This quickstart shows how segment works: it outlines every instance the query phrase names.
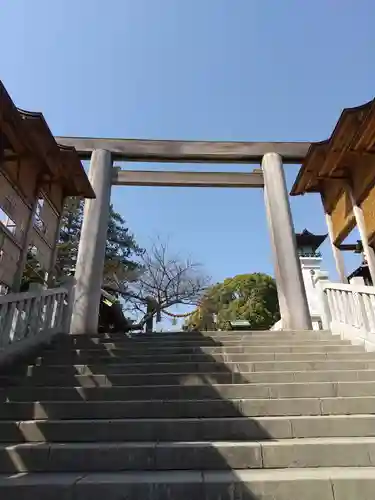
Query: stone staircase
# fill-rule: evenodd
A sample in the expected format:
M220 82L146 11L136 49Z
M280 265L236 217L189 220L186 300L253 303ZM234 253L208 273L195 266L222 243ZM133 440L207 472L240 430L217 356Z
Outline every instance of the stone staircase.
M0 500L91 500L95 498L113 500L375 500L375 353L367 353L359 346L353 346L326 332L216 332L211 334L192 333L143 335L129 340L126 336L70 337L60 338L29 366L20 366L1 376L0 429Z

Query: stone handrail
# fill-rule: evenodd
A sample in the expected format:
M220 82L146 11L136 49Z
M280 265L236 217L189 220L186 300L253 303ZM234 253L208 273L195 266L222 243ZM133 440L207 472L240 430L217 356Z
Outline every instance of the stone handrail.
M329 328L332 332L350 340L355 343L360 343L365 345L366 349L371 350L375 350L375 287L371 286L349 284L333 283L326 281L322 281L321 284L325 327Z
M17 293L0 296L0 365L17 355L23 354L30 348L50 341L55 334L68 333L71 313L72 287L68 285L57 288L35 290L22 293Z

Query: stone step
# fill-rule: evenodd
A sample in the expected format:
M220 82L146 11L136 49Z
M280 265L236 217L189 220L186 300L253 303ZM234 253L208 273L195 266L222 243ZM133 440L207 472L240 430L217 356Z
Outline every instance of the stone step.
M345 352L317 352L295 353L272 353L220 354L208 354L146 355L114 355L110 354L96 355L98 354L90 355L84 352L73 356L66 356L59 353L52 355L36 358L35 365L76 364L88 364L93 363L116 364L120 363L139 364L149 367L154 364L171 363L205 363L209 362L226 363L241 363L271 361L319 361L327 359L338 360L348 360L353 359L358 360L367 359L375 361L375 352L366 352L362 351L358 352L354 351Z
M259 469L338 467L373 467L375 452L375 438L362 438L318 438L275 440L246 442L238 441L216 442L127 442L73 443L27 443L12 445L0 444L0 473L43 472L94 472L198 470Z
M45 352L55 351L56 349L63 352L76 349L113 349L117 348L121 349L125 349L131 352L143 352L147 353L160 352L210 352L213 350L219 352L229 349L233 349L233 352L246 348L250 349L254 347L294 347L311 348L312 351L314 346L351 346L352 344L347 340L340 340L340 338L330 336L332 338L325 340L314 339L306 340L300 338L292 339L267 339L269 338L238 340L223 343L209 342L205 341L192 343L187 341L181 341L176 344L164 343L160 342L156 344L137 343L127 340L119 341L115 342L111 341L101 341L98 339L91 340L87 338L74 340L67 337L63 341L53 342L45 348Z
M202 347L163 347L143 349L138 346L134 347L117 347L113 344L103 344L99 346L81 349L72 346L62 349L57 348L53 349L44 350L43 356L58 356L71 357L82 354L101 357L112 356L128 357L131 356L146 356L150 357L167 356L182 356L203 355L226 354L283 353L295 353L358 352L366 352L362 346L358 346L343 344L319 344L315 343L308 346L304 345L294 345L270 344L261 345L250 345Z
M35 473L0 476L0 495L3 500L26 499L37 498L43 500L51 498L58 500L76 499L81 500L91 500L95 498L105 498L109 500L133 499L152 500L190 500L194 498L201 500L302 500L372 500L375 489L375 468L344 467L311 469L307 468L215 471L178 471L98 473L87 474L73 473Z
M290 350L281 350L269 348L265 350L250 350L244 353L238 352L218 352L206 353L202 352L184 353L154 353L150 354L144 353L135 354L122 349L110 350L79 350L68 352L61 352L57 351L44 354L36 359L36 364L71 363L81 363L84 361L92 361L99 360L102 362L112 362L115 360L125 360L131 363L138 362L142 363L187 362L202 362L214 360L221 362L234 361L232 362L253 361L290 360L321 359L327 358L340 359L347 359L351 357L375 359L375 352L367 352L360 346L344 346L340 348L330 349L322 348L315 351L311 349L301 350Z
M150 346L156 348L160 348L164 346L169 347L174 347L170 342L154 341L151 339L145 339L141 342L124 336L114 338L107 337L78 336L66 335L58 337L51 341L51 345L58 345L67 347L72 346L80 347L78 344L85 346L99 346L111 344L116 345L121 345L129 347L147 347L148 343L155 344ZM266 335L256 336L230 336L229 340L239 342L250 343L247 345L260 344L264 344L268 345L274 343L289 345L305 345L326 343L343 344L350 345L350 341L346 339L342 338L338 335L324 333L323 338L307 337L303 334L299 335L287 336L279 335L270 337ZM187 339L179 339L177 338L173 339L183 345L191 345L188 343L192 341L200 343L200 341L208 343L208 346L222 345L221 341L217 342L215 338L205 337L190 337Z
M57 420L0 421L0 442L11 443L34 442L38 443L49 442L68 443L72 442L155 441L161 442L182 441L188 442L201 441L222 441L241 440L245 441L302 438L357 437L375 437L375 415L354 415L347 415L253 417L201 418L119 419L113 420L105 419Z
M275 371L265 372L228 372L200 374L183 374L179 373L173 374L160 374L110 375L99 374L67 376L59 373L48 377L47 382L44 376L37 375L26 377L12 375L0 377L0 387L8 387L21 385L23 387L39 387L48 385L49 387L64 386L84 387L88 388L122 386L140 386L177 385L181 386L190 385L238 384L251 383L295 383L326 382L375 381L375 370L365 370L311 371L291 372L285 371L279 372Z
M280 331L266 330L211 330L207 331L204 330L200 331L193 331L189 332L183 331L156 332L150 333L134 333L130 334L130 338L139 338L146 339L150 338L152 339L157 338L161 339L168 338L185 337L185 338L198 336L199 337L207 337L212 338L233 335L251 336L258 335L272 336L277 335L283 336L284 335L299 335L321 333L332 333L327 330L323 331L310 330L309 332L297 330L284 330ZM120 333L102 333L96 335L102 337L110 337L123 335ZM73 337L79 337L82 335L78 334Z
M324 330L296 331L292 330L288 331L256 330L233 330L231 331L218 331L196 332L165 332L148 334L142 333L138 334L108 333L104 333L93 335L83 335L79 334L75 335L69 335L70 338L78 339L86 337L104 339L128 339L134 341L152 340L165 341L176 339L187 339L204 338L213 339L227 337L280 337L295 337L301 336L315 338L324 338L328 336L332 337L333 335L330 331Z
M123 335L96 336L95 340L85 336L67 337L44 350L34 366L28 366L24 378L20 367L18 374L0 377L0 384L10 386L0 391L0 499L36 498L46 500L90 499L105 496L110 500L130 499L155 500L169 499L240 500L373 500L375 481L375 353L365 353L361 346L353 346L326 332L298 332L208 332L203 335L182 333L177 335L145 336L130 339Z
M133 340L139 340L160 339L165 340L178 338L185 339L198 337L199 338L218 338L234 336L243 337L252 337L261 336L276 337L274 336L283 337L308 336L317 338L321 338L327 335L333 336L331 332L327 330L312 330L308 331L286 330L282 331L262 330L232 330L230 331L217 331L185 332L170 332L146 334L133 334L129 336ZM102 334L96 335L99 337L117 338L122 336L122 334L115 333L111 334Z
M115 334L107 337L97 336L100 340L109 339L112 341L125 340L127 339L134 343L140 343L147 342L160 343L162 342L166 344L177 341L181 342L188 341L200 341L206 340L214 342L220 342L233 339L235 340L266 339L297 339L302 338L306 340L323 340L327 339L340 338L327 331L319 331L297 332L287 331L281 332L267 331L239 332L232 331L234 332L219 332L220 334L203 335L199 334L195 335L189 334L165 336L165 337L156 335L148 336L141 335L133 337L125 337L121 334Z
M53 387L18 387L1 390L0 395L0 401L30 402L35 401L41 402L66 401L115 401L176 400L196 400L250 399L319 398L332 397L375 396L375 381L356 381L354 382L326 382L296 383L232 384L198 385L130 386L85 388L79 387L61 387L57 390Z
M172 374L176 373L197 374L239 372L290 371L306 371L315 370L319 371L332 370L360 370L375 369L375 360L371 361L365 358L359 359L356 358L347 360L333 359L294 361L270 361L244 362L230 362L224 363L212 362L196 363L192 362L178 363L157 363L153 364L142 363L130 364L108 363L72 364L39 365L41 366L32 365L27 367L24 374L28 376L37 374L44 377L48 380L48 377L57 374L68 376L98 374L124 374Z
M217 336L187 335L183 336L179 335L164 337L155 335L151 337L146 337L140 336L131 338L124 334L116 334L105 336L68 335L64 337L59 337L55 342L61 344L83 346L95 343L125 343L135 345L153 346L168 345L167 346L192 344L219 345L233 342L264 341L317 341L326 340L335 342L340 341L340 336L327 332L321 331L299 332L277 332L266 331L262 332L234 333Z
M343 414L375 414L375 396L364 396L362 397L336 397L314 398L254 399L200 400L173 400L163 401L159 400L135 401L75 401L31 402L0 402L0 420L8 420L57 419L85 419L96 418L101 419L136 418L210 418L252 416L318 415Z
M246 333L240 332L223 333L220 335L207 335L195 334L173 335L166 337L157 335L149 336L142 335L134 336L130 336L122 333L103 335L67 335L56 338L56 342L72 342L74 343L87 341L96 342L126 342L131 343L144 342L167 343L170 341L177 341L181 342L186 341L220 341L224 339L240 339L244 340L261 339L270 340L268 339L301 340L320 340L335 339L340 340L340 336L327 331L291 332L280 332L265 331L259 332Z

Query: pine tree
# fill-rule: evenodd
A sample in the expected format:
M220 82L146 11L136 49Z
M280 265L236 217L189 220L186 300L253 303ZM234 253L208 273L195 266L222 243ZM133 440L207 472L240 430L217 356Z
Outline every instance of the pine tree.
M142 254L143 251L137 244L134 237L126 226L126 221L120 214L114 211L112 204L110 208L105 258L104 275L110 275L115 272L121 280L128 272L137 270L139 265L134 258ZM74 198L68 200L65 205L63 214L55 269L57 278L74 274L76 265L83 218L83 201Z
M83 201L76 198L69 198L65 204L61 224L56 263L55 268L57 278L74 274L77 258L79 242L83 217Z
M129 275L140 268L140 264L133 258L143 254L143 250L137 244L133 235L126 226L126 221L121 215L114 210L112 205L110 205L109 219L106 248L104 274L109 275L114 272L120 281L124 280Z

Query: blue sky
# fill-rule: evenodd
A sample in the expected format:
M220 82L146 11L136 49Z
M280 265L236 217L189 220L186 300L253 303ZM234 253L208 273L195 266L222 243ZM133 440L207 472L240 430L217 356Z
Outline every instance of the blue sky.
M299 0L30 0L0 0L0 77L18 106L25 109L42 111L55 135L63 135L174 139L276 141L320 140L328 137L343 107L355 106L373 98L375 93L374 32L375 2L368 0L317 0L306 2ZM157 235L170 240L173 249L201 261L215 281L240 273L258 271L273 272L261 190L236 190L124 188L113 188L113 201L116 209L124 215L140 243L147 246L151 238ZM310 195L292 200L292 209L296 230L326 231L320 200ZM324 244L324 264L334 279L335 273L329 246ZM288 185L292 184L299 166L286 166ZM184 166L168 165L167 168L210 169L205 165ZM253 166L218 166L222 169L247 170ZM346 259L349 269L357 263L358 258ZM134 168L151 168L138 163Z

